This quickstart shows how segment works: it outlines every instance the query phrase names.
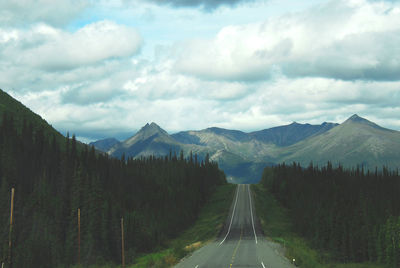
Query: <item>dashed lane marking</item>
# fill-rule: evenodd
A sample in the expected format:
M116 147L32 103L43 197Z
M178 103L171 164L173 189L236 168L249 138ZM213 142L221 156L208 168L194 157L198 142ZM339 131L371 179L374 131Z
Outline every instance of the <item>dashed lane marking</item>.
M230 268L231 268L235 260L236 254L241 242L243 234L243 226L241 226L241 233L240 238L233 253L233 255L231 259Z

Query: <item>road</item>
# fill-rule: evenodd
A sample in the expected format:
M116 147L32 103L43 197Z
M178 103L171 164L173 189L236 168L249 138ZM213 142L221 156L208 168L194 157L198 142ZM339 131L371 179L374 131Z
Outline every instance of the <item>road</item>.
M175 266L177 268L229 268L233 267L238 268L240 267L277 268L295 267L282 255L282 251L280 246L265 239L262 234L255 214L253 201L251 191L249 185L237 185L236 193L231 207L230 214L227 219L223 230L217 240L201 248Z

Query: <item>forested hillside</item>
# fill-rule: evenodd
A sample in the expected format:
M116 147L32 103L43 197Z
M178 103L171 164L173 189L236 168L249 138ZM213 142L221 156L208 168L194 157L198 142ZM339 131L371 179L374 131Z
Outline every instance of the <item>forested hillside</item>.
M93 148L86 147L78 151L75 137L65 139L63 147L56 140L55 134L45 135L43 129L35 127L26 120L18 131L12 116L3 113L0 128L0 262L8 263L8 245L10 206L10 188L15 187L14 222L12 237L11 267L63 267L78 263L78 207L81 212L81 251L80 260L83 265L98 263L121 263L121 228L120 219L124 217L125 247L127 263L131 263L138 253L149 251L164 244L167 239L176 235L195 221L201 207L217 185L225 183L224 175L215 163L207 162L198 163L195 156L185 159L172 153L168 157L159 158L153 157L137 159L115 159L103 154L97 154Z
M14 126L19 130L17 131L21 131L23 125L30 121L33 130L39 130L39 129L43 131L45 135L55 135L57 141L61 142L61 140L63 137L58 131L53 128L43 119L38 115L34 113L28 108L2 90L0 88L0 124L2 121L2 114L6 113L13 116L14 122Z
M320 250L330 252L334 261L345 262L376 262L386 264L390 267L400 267L400 177L398 171L390 172L384 168L382 172L365 172L361 169L345 170L341 167L334 169L330 163L324 168L318 168L311 165L306 169L302 169L297 163L290 166L284 164L265 169L261 183L267 189L286 207L289 208L296 231L309 240L314 247Z

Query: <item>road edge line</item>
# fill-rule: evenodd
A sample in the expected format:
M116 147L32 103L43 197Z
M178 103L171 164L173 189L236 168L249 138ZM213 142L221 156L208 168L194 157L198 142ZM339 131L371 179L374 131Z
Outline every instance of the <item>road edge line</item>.
M236 197L236 198L232 214L232 216L228 230L227 234L226 235L219 245L221 245L225 240L229 234L231 227L234 215L237 202L239 191L240 183L237 188Z
M250 207L251 215L253 230L255 238L256 245L258 243L257 240L257 238L255 230L253 216L252 209L252 205L250 193L250 186L248 183L247 187L248 185L248 191L250 203Z

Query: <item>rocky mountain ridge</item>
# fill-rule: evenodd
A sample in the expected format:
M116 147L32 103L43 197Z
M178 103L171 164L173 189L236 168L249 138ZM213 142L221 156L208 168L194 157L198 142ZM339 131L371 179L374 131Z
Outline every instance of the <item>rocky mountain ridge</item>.
M340 164L346 167L353 167L360 165L371 169L385 165L396 169L400 164L400 132L383 128L372 122L355 114L340 124L324 122L320 125L300 124L295 122L291 124L248 133L236 130L232 130L213 127L196 131L183 131L170 135L155 123L147 124L133 136L121 143L117 143L106 152L112 156L120 158L123 154L127 157L139 157L149 155L167 155L171 152L183 151L186 157L191 152L198 155L199 159L204 159L205 155L209 154L211 160L217 161L230 179L237 182L254 182L259 180L263 168L267 165L272 165L284 162L289 163L295 161L306 167L310 162L320 166L324 165L329 161L335 165Z

